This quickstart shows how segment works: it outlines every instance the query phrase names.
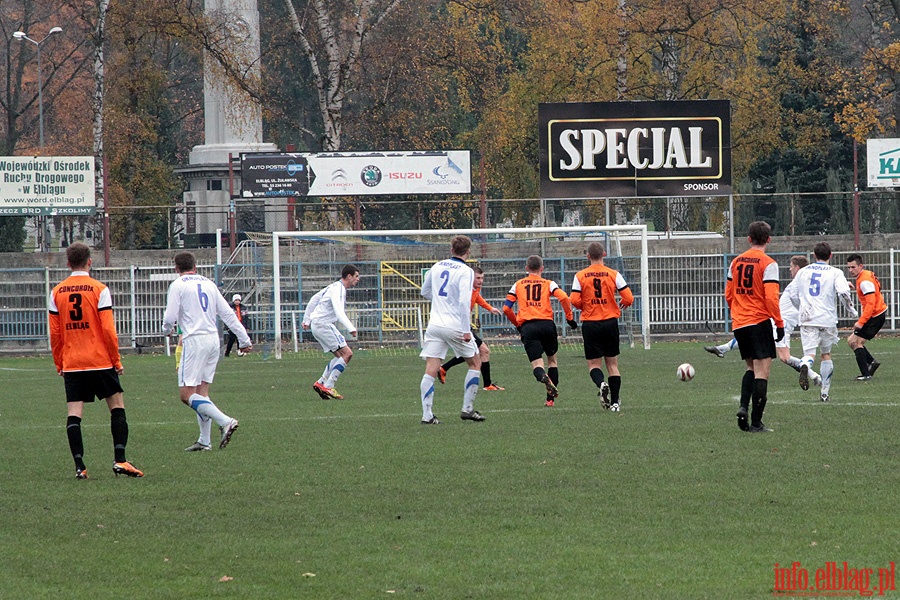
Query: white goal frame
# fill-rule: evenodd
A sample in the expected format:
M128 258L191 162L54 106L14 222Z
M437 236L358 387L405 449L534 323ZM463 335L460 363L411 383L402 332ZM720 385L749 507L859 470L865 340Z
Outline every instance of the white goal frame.
M284 239L360 237L373 236L443 236L448 242L453 235L493 235L524 234L528 235L561 234L621 233L630 232L639 233L641 238L640 270L641 302L641 332L645 350L650 348L650 323L648 239L646 225L616 225L612 226L549 227L462 229L394 230L304 231L290 231L272 232L272 251L274 310L274 355L276 359L282 359L282 332L281 321L282 315L280 265L280 241Z

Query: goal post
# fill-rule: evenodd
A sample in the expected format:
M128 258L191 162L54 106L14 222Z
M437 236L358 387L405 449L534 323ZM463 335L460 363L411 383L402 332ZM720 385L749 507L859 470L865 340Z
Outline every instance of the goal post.
M432 254L436 245L439 249L436 255L427 257L428 264L449 256L449 242L454 235L467 235L473 238L473 259L492 260L492 249L496 244L506 245L516 242L531 243L526 255L518 257L524 260L528 254L541 254L546 261L552 257L544 255L545 242L553 240L577 243L579 250L566 251L565 259L571 262L582 255L584 242L605 240L606 252L611 258L617 253L621 258L623 241L638 254L639 282L632 282L628 275L629 284L639 283L639 289L635 295L640 313L640 332L645 350L650 348L649 328L650 324L648 238L646 225L602 226L446 229L440 230L293 231L272 232L272 247L274 354L276 359L282 358L284 308L281 270L282 262L282 244L297 242L330 242L347 244L349 248L357 247L353 254L359 257L359 246L373 240L382 245L388 240L427 240L427 242L410 242L400 250L412 253L421 249L416 243L430 246ZM564 279L556 282L566 290L575 271L570 269ZM361 259L339 259L335 254L332 258L348 262L357 262ZM297 309L289 306L287 314ZM301 298L299 309L303 309Z

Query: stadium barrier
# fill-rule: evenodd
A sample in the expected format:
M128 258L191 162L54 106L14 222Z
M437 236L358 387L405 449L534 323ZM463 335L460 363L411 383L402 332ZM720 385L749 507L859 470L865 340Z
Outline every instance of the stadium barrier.
M730 318L723 295L725 271L733 255L721 254L649 256L649 330L652 336L730 334ZM348 314L358 322L361 345L417 345L423 320L427 320L427 305L419 295L415 282L431 259L355 260L361 272L361 284L348 292ZM171 267L128 266L93 269L92 274L111 288L120 346L138 351L166 349L167 341L160 331L168 286L175 274ZM68 268L0 268L0 351L10 353L49 352L47 321L47 300L52 287L70 274ZM241 293L250 311L249 328L255 343L272 342L274 330L271 263L265 253L258 253L253 262L197 266L200 273L216 281L229 301L233 293ZM339 277L345 261L325 256L285 261L282 265L283 346L289 349L304 306L314 293ZM481 295L499 309L511 285L524 274L525 253L515 256L478 260L487 273ZM861 251L867 267L880 278L889 311L884 332L897 332L898 250ZM545 277L557 281L568 293L575 273L586 265L581 244L577 248L545 249ZM515 332L505 318L478 309L474 315L484 339L516 340ZM638 257L627 254L607 258L609 264L622 272L633 289L638 285ZM621 325L627 342L641 333L639 305L624 311ZM771 253L780 265L782 288L789 279L788 264L793 253ZM848 252L835 252L831 264L844 269ZM571 335L560 310L555 315L563 336ZM297 348L314 347L311 336L299 336ZM839 326L849 327L854 321L845 315Z

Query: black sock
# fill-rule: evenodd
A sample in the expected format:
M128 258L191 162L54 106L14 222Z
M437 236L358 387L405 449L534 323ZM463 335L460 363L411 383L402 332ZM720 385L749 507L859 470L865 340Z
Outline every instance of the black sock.
M465 359L457 356L443 364L442 367L445 371L456 365L463 363Z
M866 356L867 364L871 364L875 361L874 357L869 353L868 349L864 346L862 346L862 348L865 352Z
M114 446L115 462L126 462L125 448L127 444L128 434L128 427L124 408L113 408L110 414L111 428Z
M854 350L855 357L859 370L862 375L867 376L868 374L868 367L869 363L867 359L867 352L863 346Z
M611 397L610 399L613 404L619 403L619 394L621 386L621 376L614 376L610 375L608 381L610 387Z
M81 429L81 418L74 416L68 416L66 431L69 443L71 453L75 463L76 469L86 469L85 464L83 461L83 443Z
M483 387L489 387L492 385L492 381L490 371L490 361L485 361L487 362L482 362L480 370L482 375L483 383Z
M559 374L558 367L549 367L547 373L552 383L557 387L559 383Z
M767 401L767 380L763 379L754 379L754 389L752 397L753 403L753 407L751 415L751 425L758 426L762 423L762 417Z
M747 408L749 407L754 389L754 382L755 376L753 371L747 370L744 374L742 381L741 388L740 406Z
M594 368L590 370L590 377L597 387L600 388L602 383L604 382L604 375L603 371L599 368Z
M538 382L542 382L543 379L546 374L543 368L544 367L535 367L533 370L533 374L535 378L536 378Z

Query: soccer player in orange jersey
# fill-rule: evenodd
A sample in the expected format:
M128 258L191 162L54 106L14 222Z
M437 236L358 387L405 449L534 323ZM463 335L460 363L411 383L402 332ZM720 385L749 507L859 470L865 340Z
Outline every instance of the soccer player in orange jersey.
M481 361L480 370L482 374L484 390L493 391L501 391L505 389L492 381L490 369L490 350L488 346L478 335L473 332L473 337L478 348ZM503 312L494 307L483 298L480 291L484 281L484 271L479 265L472 268L475 273L472 296L472 310L477 305L497 316ZM438 374L440 383L445 383L447 370L466 361L461 357L457 356L442 364Z
M853 350L861 373L856 379L861 382L870 379L881 364L869 353L865 345L866 341L873 339L883 326L886 319L887 306L882 295L880 282L873 272L864 268L863 260L861 254L853 253L847 259L848 272L856 279L856 291L862 309L859 317L854 326L854 330L848 339L848 343Z
M64 379L67 402L67 435L76 470L76 479L88 479L88 472L83 458L84 452L81 425L84 402L94 402L95 397L105 399L109 408L114 451L113 473L142 478L143 473L127 461L125 452L128 436L128 428L119 376L124 372L120 357L117 334L112 309L112 296L107 286L92 278L89 273L91 266L90 249L84 243L76 242L68 247L66 253L71 275L53 289L49 301L49 324L52 352L57 371Z
M516 282L509 291L502 311L519 332L536 379L545 385L547 392L545 406L553 407L558 394L559 375L557 363L558 341L556 325L553 319L553 309L550 298L555 297L562 306L568 323L573 329L577 327L569 298L555 282L542 278L543 262L541 256L533 255L526 260L526 270L528 276ZM547 355L547 370L544 369L543 353ZM518 303L517 313L512 307Z
M757 221L750 224L748 238L751 248L735 258L728 268L725 296L732 315L732 326L746 369L742 382L740 404L737 414L738 427L743 431L756 432L771 432L761 421L767 401L767 386L772 360L776 355L775 342L783 339L785 332L779 304L778 264L765 253L771 234L771 228L766 222ZM776 332L774 337L770 319L774 320ZM752 406L748 421L748 409L752 399Z
M623 276L604 264L605 249L602 244L595 242L588 245L586 253L591 265L575 274L570 298L573 306L581 310L581 322L585 353L591 379L598 386L603 408L615 412L620 410L620 398L621 378L618 366L619 344L620 340L618 322L622 309L632 305L635 299ZM600 361L605 361L609 376L609 383L605 381ZM617 292L620 298L620 303L615 302Z

